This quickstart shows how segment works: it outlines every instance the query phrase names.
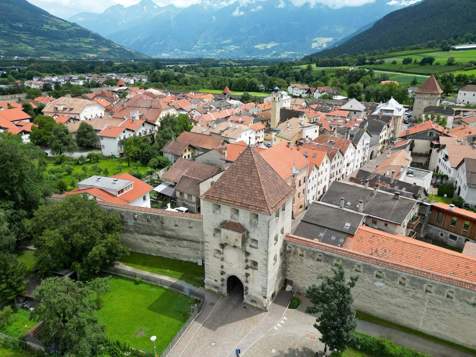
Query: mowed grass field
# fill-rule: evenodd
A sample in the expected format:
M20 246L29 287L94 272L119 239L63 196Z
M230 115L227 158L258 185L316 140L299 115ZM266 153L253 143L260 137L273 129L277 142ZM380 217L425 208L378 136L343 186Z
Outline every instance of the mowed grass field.
M425 57L435 57L435 62L439 62L441 65L445 64L450 57L455 58L456 63L467 63L472 61L476 61L476 50L456 51L441 51L427 50L429 51L419 52L420 51L413 52L409 51L405 52L390 53L383 57L386 63L390 63L395 60L401 63L404 58L411 58L418 61Z
M116 340L135 348L149 353L153 351L153 346L150 341L150 336L157 335L157 349L160 355L189 318L194 300L186 296L164 288L122 278L114 277L109 280L109 290L102 298L102 308L98 311L97 316L100 324L104 325L107 336L112 340Z
M424 82L428 77L427 75L423 75L413 74L403 73L393 72L387 71L375 70L375 73L384 75L388 77L388 80L396 81L403 85L409 85L414 81L412 80L416 80L417 84L420 84Z

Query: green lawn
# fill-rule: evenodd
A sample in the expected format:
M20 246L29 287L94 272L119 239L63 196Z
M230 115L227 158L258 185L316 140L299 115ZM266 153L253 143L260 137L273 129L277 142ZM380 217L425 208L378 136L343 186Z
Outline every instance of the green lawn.
M410 85L414 79L416 80L418 84L422 83L429 77L425 75L412 74L395 72L387 71L375 70L377 71L373 71L377 74L383 74L387 75L389 80L396 81L402 84L403 85Z
M452 198L447 198L440 196L432 194L431 193L428 197L429 201L432 202L443 203L447 204L451 204L452 202Z
M103 307L99 310L97 315L100 323L105 326L106 333L110 339L126 343L135 348L152 353L153 347L149 339L153 335L157 336L157 348L160 353L165 349L187 320L190 315L194 300L186 296L164 288L121 278L110 278L110 289L103 297Z
M223 94L223 90L205 89L200 89L199 92L203 93L207 93L216 95ZM263 92L246 92L252 96L257 97L266 97L270 95L269 93ZM241 91L231 91L231 95L234 96L241 96L245 93Z
M31 356L31 354L25 351L14 350L4 347L0 347L0 356L5 357L27 357Z
M151 168L135 163L128 164L126 160L109 158L100 160L96 163L87 162L79 165L76 160L67 160L60 164L56 163L53 159L49 159L46 169L46 177L53 183L60 181L65 181L68 190L74 189L79 181L94 175L110 176L120 173L129 173L138 176L140 178L149 174L153 171Z
M30 312L24 309L20 309L13 313L7 326L0 329L0 332L15 338L19 338L23 336L30 330L31 330L36 323L29 318Z
M34 251L30 250L25 250L18 256L18 260L22 262L27 268L29 272L32 271L32 270L36 263L37 259L34 255Z
M342 352L341 357L367 357L368 355L353 349L347 349L343 354Z
M153 256L136 253L132 253L120 261L125 264L138 269L167 276L185 281L196 286L203 286L204 276L204 267L196 264L167 258Z
M429 50L421 52L417 50L415 51L411 51L396 53L390 53L383 58L387 62L391 62L394 60L401 63L402 59L406 57L410 57L413 59L420 60L425 57L435 57L435 62L439 62L441 64L445 64L449 57L454 57L457 63L467 63L476 60L476 50L458 51L441 51Z

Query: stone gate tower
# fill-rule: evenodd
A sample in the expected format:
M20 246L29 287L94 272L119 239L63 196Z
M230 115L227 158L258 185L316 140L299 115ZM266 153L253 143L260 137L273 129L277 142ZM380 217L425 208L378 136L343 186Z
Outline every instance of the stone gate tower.
M202 197L202 209L204 233L205 259L205 288L228 295L231 283L242 284L244 301L249 304L266 310L283 283L282 265L284 258L283 243L285 235L290 232L292 220L292 202L293 190L261 156L255 148L248 147L233 164Z
M413 113L415 118L420 118L424 113L424 109L431 106L439 106L443 92L439 83L433 74L419 87L417 89L415 93L415 99L413 109Z

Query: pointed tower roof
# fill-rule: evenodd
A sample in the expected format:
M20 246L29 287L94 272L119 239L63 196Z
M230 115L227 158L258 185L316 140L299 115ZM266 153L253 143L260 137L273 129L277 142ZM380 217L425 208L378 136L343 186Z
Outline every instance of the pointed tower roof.
M204 195L203 198L207 200L232 206L243 208L254 212L263 213L270 215L280 207L293 192L293 190L274 170L262 157L256 149L248 146L233 164Z
M443 92L440 85L438 81L434 75L431 75L421 86L417 88L416 93L424 94L428 94L441 95Z

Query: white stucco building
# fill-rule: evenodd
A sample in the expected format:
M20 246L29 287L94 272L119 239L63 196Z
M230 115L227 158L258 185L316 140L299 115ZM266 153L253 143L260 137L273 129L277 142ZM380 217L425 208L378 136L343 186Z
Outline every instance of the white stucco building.
M476 105L476 85L467 85L459 90L457 98L457 104L466 105Z

